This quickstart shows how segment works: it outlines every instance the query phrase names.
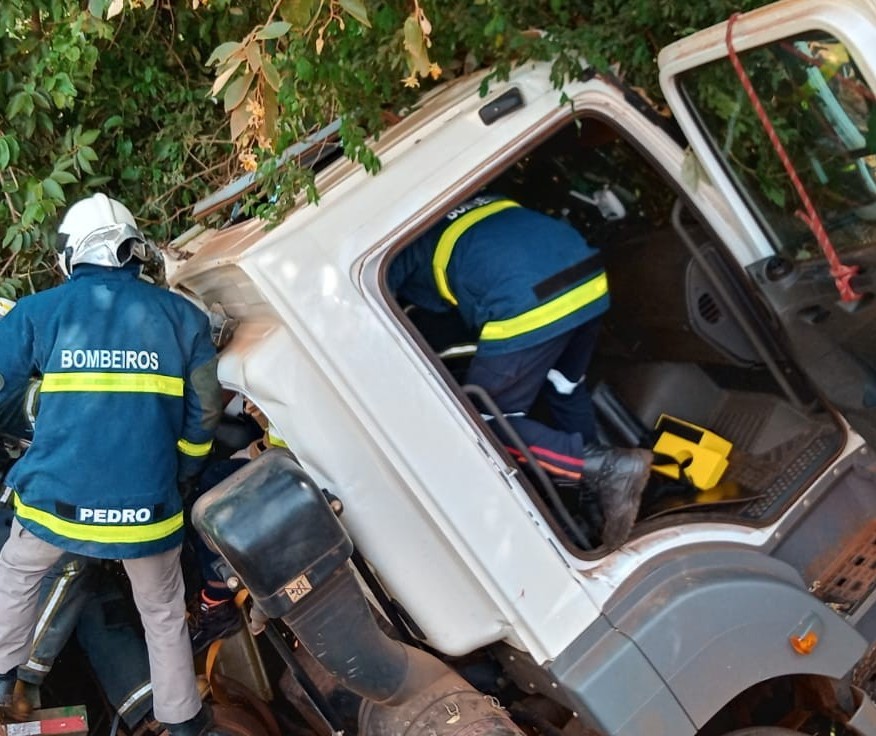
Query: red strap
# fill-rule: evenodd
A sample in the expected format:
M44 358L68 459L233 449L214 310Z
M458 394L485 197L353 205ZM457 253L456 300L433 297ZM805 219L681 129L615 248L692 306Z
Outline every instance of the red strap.
M760 121L796 190L805 210L795 213L809 228L819 245L828 263L838 291L843 301L856 301L862 297L852 287L850 281L859 271L859 266L849 266L842 263L817 211L814 206L787 152L779 138L733 46L732 29L740 14L735 12L728 20L726 34L726 44L730 61Z

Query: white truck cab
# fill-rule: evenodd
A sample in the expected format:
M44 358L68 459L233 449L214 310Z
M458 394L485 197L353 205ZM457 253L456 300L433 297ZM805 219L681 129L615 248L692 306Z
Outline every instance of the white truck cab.
M660 53L661 83L674 120L659 116L631 91L599 73L555 89L546 63L521 66L480 95L484 73L456 80L435 91L373 144L383 168L373 177L343 157L320 165L318 205L301 202L273 229L254 219L213 228L205 224L230 200L223 192L200 208L206 223L175 242L167 265L171 286L238 323L233 337L220 353L220 380L259 405L315 487L327 489L344 503L340 523L359 554L384 610L410 648L427 650L461 673L472 660L490 660L500 703L541 733L640 735L825 733L876 734L871 643L876 637L876 301L876 4L870 0L785 0L688 37ZM602 252L613 300L588 378L607 444L649 443L663 414L732 443L721 481L706 489L654 472L630 541L609 554L570 495L518 465L481 416L483 397L460 383L473 337L399 304L386 287L386 269L398 253L457 204L486 187L571 223ZM410 714L385 732L414 734L422 720ZM292 517L272 545L296 538L302 527ZM229 561L236 576L251 588L248 572ZM435 733L462 733L449 719ZM363 715L361 733L381 732Z

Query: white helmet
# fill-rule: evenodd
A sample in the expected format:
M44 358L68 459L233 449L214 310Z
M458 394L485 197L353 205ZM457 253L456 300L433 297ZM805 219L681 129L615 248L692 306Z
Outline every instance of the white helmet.
M145 238L138 228L131 212L121 203L99 193L77 202L68 209L59 227L58 249L60 266L65 275L69 278L75 265L87 264L116 268L124 266L133 258L143 261L147 261L147 247Z

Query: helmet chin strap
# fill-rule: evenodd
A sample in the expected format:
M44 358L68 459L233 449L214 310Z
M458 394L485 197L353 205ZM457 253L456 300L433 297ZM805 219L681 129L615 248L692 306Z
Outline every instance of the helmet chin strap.
M69 280L72 276L72 266L71 262L73 253L73 249L70 247L66 247L60 255L62 263L61 264L62 270Z

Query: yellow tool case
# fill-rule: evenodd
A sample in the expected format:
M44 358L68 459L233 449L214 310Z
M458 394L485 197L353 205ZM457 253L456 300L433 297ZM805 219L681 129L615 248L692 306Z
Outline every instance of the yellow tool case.
M653 446L655 456L654 471L674 479L681 479L682 475L695 487L704 490L714 487L720 480L728 465L728 457L732 448L732 443L712 432L689 422L662 413L655 426L658 437ZM665 462L660 456L671 458L674 462Z

